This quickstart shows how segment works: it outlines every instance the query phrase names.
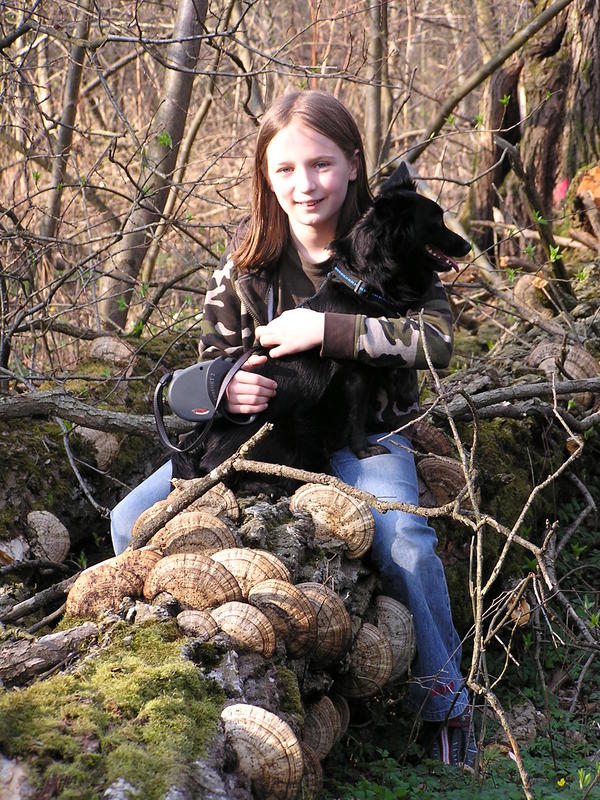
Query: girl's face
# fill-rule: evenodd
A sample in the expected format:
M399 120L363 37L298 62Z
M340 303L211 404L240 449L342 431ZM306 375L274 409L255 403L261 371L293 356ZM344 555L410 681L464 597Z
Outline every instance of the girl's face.
M338 219L347 191L349 181L356 180L359 155L355 154L349 159L334 141L302 123L294 121L279 131L271 140L266 150L267 174L269 183L282 209L288 216L291 230L301 242L309 235L313 240L315 236L325 244L334 239Z

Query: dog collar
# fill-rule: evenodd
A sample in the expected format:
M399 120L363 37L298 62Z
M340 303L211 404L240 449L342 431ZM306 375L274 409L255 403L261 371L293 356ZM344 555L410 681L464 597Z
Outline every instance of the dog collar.
M387 306L391 309L395 310L399 309L399 305L394 303L372 290L366 282L359 278L354 278L346 273L336 265L333 269L331 274L335 274L335 276L341 279L343 283L350 287L354 293L370 301L376 302L382 305Z

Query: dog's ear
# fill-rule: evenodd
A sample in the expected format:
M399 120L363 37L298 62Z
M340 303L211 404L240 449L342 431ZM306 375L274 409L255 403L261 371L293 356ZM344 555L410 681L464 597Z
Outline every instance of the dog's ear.
M415 191L416 187L414 182L412 179L406 162L402 161L383 185L380 193L383 193L391 189L403 189Z

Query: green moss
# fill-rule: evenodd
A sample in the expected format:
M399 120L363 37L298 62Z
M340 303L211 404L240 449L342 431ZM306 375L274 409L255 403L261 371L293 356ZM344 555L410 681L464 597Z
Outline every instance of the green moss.
M60 428L55 424L29 420L12 420L0 425L0 434L2 438L3 466L5 479L18 483L18 490L6 492L5 501L0 512L0 538L12 538L22 532L27 512L33 509L43 508L56 514L61 518L63 510L72 504L74 476L65 453Z
M276 675L280 704L280 708L282 712L295 715L302 719L304 718L304 710L302 705L300 692L297 678L294 672L284 667L280 666L276 668Z
M109 645L72 675L57 675L22 690L13 689L0 695L0 746L7 755L25 760L41 785L50 780L61 789L55 796L61 800L95 798L119 776L139 788L143 797L149 800L161 797L171 782L179 782L196 758L203 753L213 733L224 699L221 691L214 682L207 680L197 666L181 656L181 640L174 625L153 623L133 629L120 622L111 632Z

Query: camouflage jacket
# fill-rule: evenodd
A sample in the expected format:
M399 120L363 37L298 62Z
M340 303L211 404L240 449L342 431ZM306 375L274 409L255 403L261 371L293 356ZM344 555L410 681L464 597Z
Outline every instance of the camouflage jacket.
M453 341L451 314L447 297L439 278L435 276L428 292L411 305L403 316L368 316L326 312L324 340L321 350L321 356L342 360L356 360L377 368L367 421L368 431L374 433L397 429L419 413L417 370L428 368L420 330L420 318L422 322L427 352L435 368L444 368L449 364ZM273 271L238 273L231 258L225 258L209 280L205 301L199 349L201 360L211 359L221 355L237 356L255 345L255 328L260 324L266 324L272 316L274 301Z

